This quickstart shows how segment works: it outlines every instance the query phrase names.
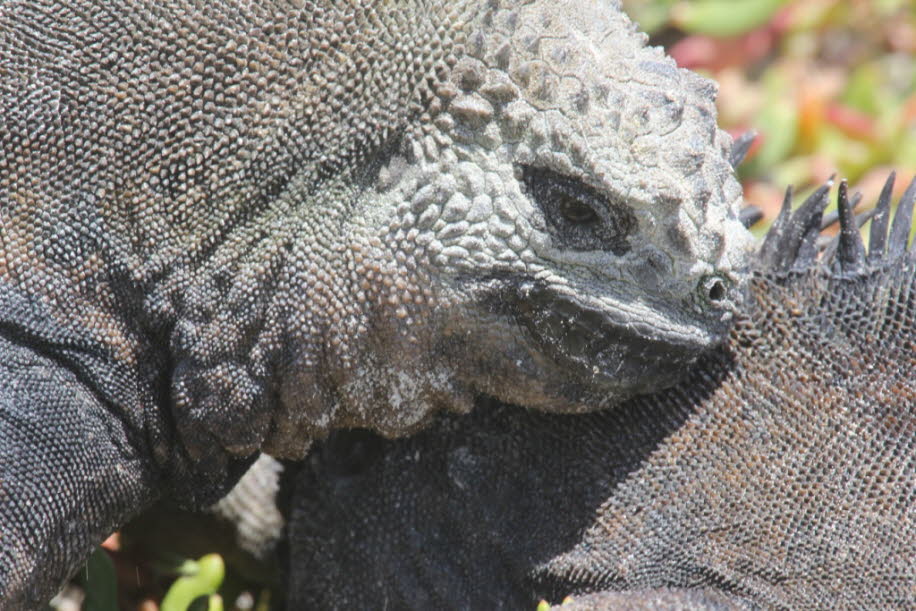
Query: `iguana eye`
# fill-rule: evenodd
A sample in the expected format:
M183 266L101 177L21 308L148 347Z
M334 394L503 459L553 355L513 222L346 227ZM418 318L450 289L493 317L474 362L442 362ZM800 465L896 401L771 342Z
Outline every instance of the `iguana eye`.
M637 221L631 208L623 202L611 198L577 178L569 177L552 170L531 166L521 166L521 177L526 193L542 211L548 231L557 247L575 250L598 250L609 251L620 256L631 249L627 238L637 230Z
M559 194L559 210L561 214L567 221L577 224L584 224L596 222L600 219L593 208L587 204L565 193Z

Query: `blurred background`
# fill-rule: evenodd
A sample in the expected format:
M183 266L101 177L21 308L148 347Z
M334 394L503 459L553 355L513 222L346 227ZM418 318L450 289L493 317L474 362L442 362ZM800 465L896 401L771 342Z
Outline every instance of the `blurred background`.
M766 218L755 229L761 233L777 213L787 185L793 184L802 197L835 173L865 195L860 211L872 206L890 169L898 172L895 194L898 198L916 171L916 0L623 0L624 9L650 35L652 44L664 46L681 66L697 71L720 83L718 105L721 127L736 136L751 128L759 135L739 173L747 201L762 208Z

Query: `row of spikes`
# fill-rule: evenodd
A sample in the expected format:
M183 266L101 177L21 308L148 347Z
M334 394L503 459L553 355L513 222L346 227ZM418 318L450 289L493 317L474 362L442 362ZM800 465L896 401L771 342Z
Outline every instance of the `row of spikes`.
M788 186L779 215L768 231L759 252L760 259L764 268L777 272L800 272L808 269L818 259L830 267L833 272L845 275L862 274L882 263L895 261L907 252L914 205L916 201L916 177L909 185L902 196L891 222L891 197L897 173L891 172L882 189L877 203L873 208L858 214L853 213L863 199L860 192L849 197L846 179L840 182L837 199L837 210L825 215L824 211L829 203L829 193L834 183L835 175L810 195L796 211L792 212L793 188ZM753 131L748 131L735 140L730 155L731 166L737 167L745 157L756 137ZM763 218L762 210L751 204L740 211L740 220L748 228ZM870 220L868 248L864 245L860 232L861 227ZM821 233L839 222L840 230L836 236L826 236Z

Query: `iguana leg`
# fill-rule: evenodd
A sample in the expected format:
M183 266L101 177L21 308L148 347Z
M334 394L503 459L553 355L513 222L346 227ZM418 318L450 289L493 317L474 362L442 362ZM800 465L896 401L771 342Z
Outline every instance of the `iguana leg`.
M48 603L43 594L54 589L76 569L91 549L134 513L154 499L152 467L128 440L128 428L74 372L50 355L0 335L0 526L0 609L39 608Z

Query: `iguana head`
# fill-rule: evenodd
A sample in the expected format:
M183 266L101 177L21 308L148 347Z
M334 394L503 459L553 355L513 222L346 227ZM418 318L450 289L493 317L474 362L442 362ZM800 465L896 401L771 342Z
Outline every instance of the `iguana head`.
M124 142L139 160L123 171L105 165L118 199L106 204L117 236L130 236L125 263L156 326L170 329L171 396L179 428L242 455L262 446L277 454L300 455L308 439L339 426L366 426L392 435L412 430L435 408L465 409L481 394L541 409L567 411L598 408L671 382L698 354L723 339L739 290L749 240L736 215L741 193L727 159L731 141L715 125L715 85L681 69L637 32L615 2L537 0L533 2L317 2L265 12L252 6L163 19L161 29L189 21L218 53L187 65L193 89L167 88L177 98L152 117L143 85L127 87L116 124L171 125L166 147ZM164 212L140 224L137 209ZM155 40L144 53L160 57ZM178 39L192 30L177 30L165 37Z
M737 297L749 241L735 214L742 194L726 158L732 141L715 126L715 85L679 68L659 50L649 47L614 3L544 1L473 13L462 49L432 83L415 126L408 127L395 150L379 158L364 190L354 196L353 216L346 228L348 281L357 284L359 317L330 330L334 397L348 423L399 433L410 428L437 404L460 409L479 393L554 412L594 409L673 382L700 353L724 339ZM302 387L297 381L287 397L294 402Z

